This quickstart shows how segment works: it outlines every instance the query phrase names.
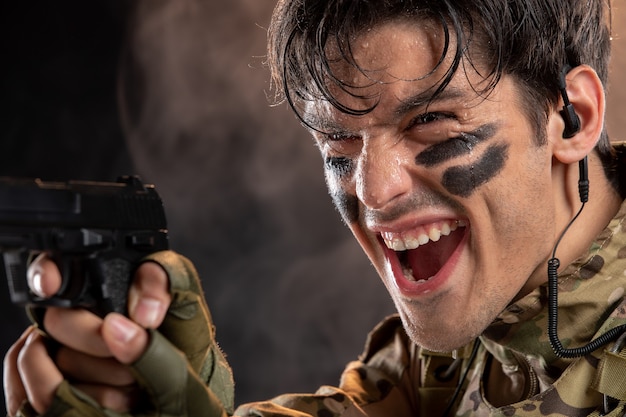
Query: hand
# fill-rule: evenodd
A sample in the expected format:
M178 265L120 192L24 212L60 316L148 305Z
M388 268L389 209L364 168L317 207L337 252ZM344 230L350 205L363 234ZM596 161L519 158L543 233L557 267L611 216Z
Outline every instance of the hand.
M119 412L126 412L136 405L139 395L135 381L127 366L141 356L148 343L147 328L156 328L162 323L171 300L167 275L157 263L147 262L139 267L129 292L128 305L130 319L113 312L102 319L85 310L49 308L45 314L44 325L47 333L61 345L54 356L50 357L46 348L45 336L31 326L6 354L4 362L4 384L7 412L11 415L15 414L24 400L28 400L38 413L44 413L51 404L57 388L64 379L70 380L74 386L87 393L103 406ZM28 279L32 291L42 296L50 296L58 290L62 281L55 263L45 256L40 256L29 266Z

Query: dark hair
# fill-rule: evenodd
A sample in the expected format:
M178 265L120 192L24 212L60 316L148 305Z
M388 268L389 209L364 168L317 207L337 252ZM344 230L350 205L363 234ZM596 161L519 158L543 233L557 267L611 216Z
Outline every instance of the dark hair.
M559 77L564 66L586 64L593 67L606 87L610 50L610 0L326 0L278 0L269 29L268 59L277 101L287 101L301 119L302 103L307 100L323 98L342 111L351 114L362 114L372 109L351 109L340 102L332 95L330 85L337 86L347 92L354 90L333 75L327 46L335 45L344 60L354 65L350 44L361 32L378 24L397 19L411 19L417 23L427 21L438 24L444 32L447 42L441 58L452 51L454 60L434 90L433 96L443 91L464 59L472 63L472 57L480 56L481 68L488 68L485 78L488 82L481 93L488 93L504 74L512 76L520 83L524 106L540 141L544 140L547 116L559 99ZM607 134L604 130L597 148L601 155L608 156L611 151Z

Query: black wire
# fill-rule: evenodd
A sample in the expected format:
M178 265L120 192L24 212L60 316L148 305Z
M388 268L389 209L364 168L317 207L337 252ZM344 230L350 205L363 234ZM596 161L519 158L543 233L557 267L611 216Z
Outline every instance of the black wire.
M476 339L469 358L467 366L462 375L458 383L451 399L449 403L442 416L443 417L447 417L455 403L461 391L464 382L469 372L476 357L480 343L479 339Z
M552 257L548 262L548 334L550 343L553 350L557 357L564 358L575 358L584 356L600 348L604 345L618 338L626 329L626 325L622 325L611 329L594 340L583 346L569 349L564 348L558 336L558 270L560 262L556 255L557 248L567 231L581 213L588 199L589 183L587 179L587 156L579 164L580 179L579 180L579 193L582 204L579 210L560 235L555 245L552 253Z
M557 270L560 264L559 260L554 257L548 261L548 334L551 346L557 357L564 358L575 358L584 356L600 348L604 345L618 338L626 329L626 325L621 325L611 329L602 335L583 346L569 349L564 348L558 336L558 277Z

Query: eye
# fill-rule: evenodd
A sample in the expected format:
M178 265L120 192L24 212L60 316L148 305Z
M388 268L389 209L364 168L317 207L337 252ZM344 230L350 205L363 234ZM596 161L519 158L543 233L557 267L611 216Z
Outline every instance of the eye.
M335 134L327 134L323 140L324 145L330 153L341 156L348 156L353 155L359 152L362 145L362 141L360 137L352 134L335 133Z
M426 113L420 114L412 119L408 126L408 128L423 126L441 121L448 120L456 120L453 114L442 112L428 112Z

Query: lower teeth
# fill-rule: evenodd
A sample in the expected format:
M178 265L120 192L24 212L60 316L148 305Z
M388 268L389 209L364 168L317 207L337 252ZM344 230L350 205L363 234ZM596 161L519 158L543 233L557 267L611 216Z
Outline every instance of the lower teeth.
M402 271L404 275L408 280L416 282L415 278L414 278L412 269L410 267L403 265L402 267Z
M409 281L416 282L426 282L430 280L434 276L429 277L426 279L422 279L418 280L416 279L412 270L409 266L403 265L402 267L402 271L404 275Z

